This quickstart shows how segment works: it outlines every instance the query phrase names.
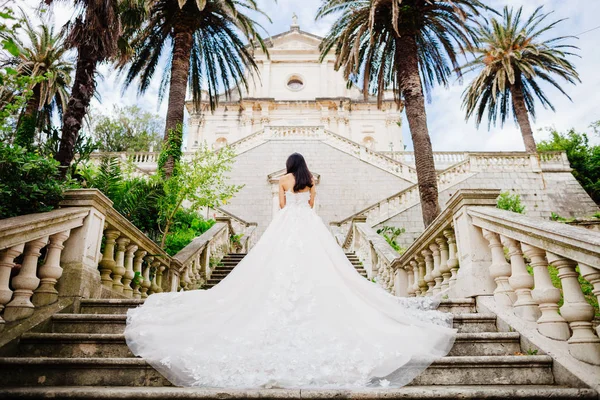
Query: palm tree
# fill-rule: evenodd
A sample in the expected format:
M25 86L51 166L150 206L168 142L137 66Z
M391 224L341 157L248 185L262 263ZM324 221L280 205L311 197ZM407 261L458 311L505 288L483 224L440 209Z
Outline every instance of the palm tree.
M25 45L18 34L11 36L19 51L20 55L9 60L6 64L13 67L19 74L33 78L43 78L38 82L34 79L34 84L31 90L32 94L25 107L22 111L17 124L17 137L14 142L27 146L32 145L36 128L41 129L50 124L55 110L61 117L66 108L69 95L69 89L71 82L72 65L66 56L67 50L64 45L64 37L63 33L55 34L54 28L44 24L35 29L25 15L22 16L24 32L30 41Z
M544 81L553 86L570 99L555 78L557 76L572 84L580 81L574 65L566 59L574 54L569 51L576 46L559 43L573 36L565 36L542 40L540 36L555 27L562 19L548 24L543 24L550 13L543 13L540 5L526 21L521 20L522 7L515 12L505 6L501 21L495 18L479 23L477 30L478 44L470 50L477 56L473 61L465 65L465 69L480 70L478 75L467 88L463 94L463 106L466 110L466 119L476 114L476 124L480 124L486 111L488 116L488 127L495 123L499 115L503 126L511 108L520 128L527 153L537 153L536 146L528 115L535 119L535 96L539 99L543 106L554 111L554 107L539 85L538 81Z
M169 60L164 70L161 87L161 98L168 85L168 106L164 137L165 142L172 136L178 136L172 143L180 143L187 90L189 84L194 102L199 105L203 88L207 90L210 106L214 108L218 100L218 92L233 88L241 94L242 87L248 88L248 77L258 69L252 57L251 50L254 45L260 45L266 52L266 47L257 29L259 25L246 14L247 11L261 13L254 0L151 0L149 4L150 18L140 30L134 32L130 40L134 51L131 59L125 58L121 63L122 70L128 66L125 82L125 88L139 78L139 94L144 93L148 89L163 52L167 52ZM162 166L162 170L166 177L171 176L179 149L175 149ZM239 33L250 42L251 46L246 46Z
M65 26L67 32L66 47L77 49L77 57L75 77L66 110L63 115L62 131L59 150L54 157L61 163L61 173L64 178L74 155L74 148L86 113L96 88L96 77L97 67L100 63L110 60L117 55L119 49L123 47L122 34L124 26L139 24L141 12L135 0L74 0L74 9L78 11L79 15ZM54 0L45 0L48 5Z
M343 68L344 76L362 87L365 98L370 94L376 94L380 106L386 89L393 89L398 105L403 99L413 143L424 225L428 226L440 212L436 174L427 122L423 89L428 92L436 82L446 86L453 70L460 74L457 54L465 50L470 44L473 34L466 22L476 16L484 6L477 0L327 0L318 11L317 19L340 11L341 14L322 43L322 58L335 47L337 69Z

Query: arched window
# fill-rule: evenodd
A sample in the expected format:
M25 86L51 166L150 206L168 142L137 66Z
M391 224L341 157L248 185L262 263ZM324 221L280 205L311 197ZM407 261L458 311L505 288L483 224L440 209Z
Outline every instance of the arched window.
M371 136L365 136L362 141L363 145L369 148L373 148L374 144L375 146L375 141L373 137Z
M226 138L221 137L217 139L214 146L216 150L226 146L228 143Z
M289 77L287 83L287 88L293 91L298 91L302 89L304 87L304 83L302 78L297 75L292 75L294 76Z

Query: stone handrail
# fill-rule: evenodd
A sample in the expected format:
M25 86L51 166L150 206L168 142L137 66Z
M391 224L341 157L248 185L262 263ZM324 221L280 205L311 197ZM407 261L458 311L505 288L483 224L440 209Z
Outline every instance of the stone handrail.
M567 341L570 354L576 359L600 366L600 340L593 328L594 309L585 299L578 280L580 275L594 286L593 293L600 298L600 233L497 209L494 202L499 190L460 190L451 199L448 206L400 258L396 264L395 292L404 296L419 296L446 295L452 297L471 297L492 294L497 305L512 309L514 314L523 320L535 322L540 334L555 340ZM557 268L562 290L553 286L548 268L549 264ZM533 271L532 276L527 270L526 259ZM561 296L565 300L561 308L558 304Z
M256 232L257 222L248 222L221 208L217 208L215 211L215 219L218 220L223 218L227 220L230 225L230 230L232 235L241 235L239 248L231 248L232 252L237 253L247 253L254 244L256 240Z
M229 252L231 217L221 218L219 222L175 256L171 257L112 207L112 202L97 189L80 189L67 191L59 209L49 212L21 216L0 221L0 330L9 323L30 317L41 307L55 304L61 299L92 298L125 298L144 299L155 292L197 289L210 277L210 262L216 263ZM45 254L44 262L38 267L38 259ZM253 242L247 241L246 246L251 246Z
M364 218L357 218L352 221L352 226L349 243L344 249L355 253L362 263L369 279L373 280L390 292L394 291L395 283L395 273L394 268L400 256L391 246L387 241L365 222Z
M364 216L371 227L381 223L399 213L418 204L420 201L419 193L417 184L409 186L405 189L362 210L343 220L329 223L339 227L339 231L348 233L352 220L358 216ZM468 159L443 170L437 174L438 186L442 191L472 176L470 172L470 165Z

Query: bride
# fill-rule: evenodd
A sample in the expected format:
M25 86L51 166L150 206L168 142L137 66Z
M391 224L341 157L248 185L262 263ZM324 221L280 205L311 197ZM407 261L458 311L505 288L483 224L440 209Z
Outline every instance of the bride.
M129 347L134 354L143 358L175 385L228 388L315 388L353 388L371 386L405 386L437 359L446 355L453 345L456 334L450 315L434 310L438 303L430 297L410 298L395 297L358 274L313 208L316 194L314 183L303 156L295 152L287 160L287 175L281 178L279 186L280 210L255 246L224 280L212 289L153 294L147 298L143 306L128 311L125 335Z

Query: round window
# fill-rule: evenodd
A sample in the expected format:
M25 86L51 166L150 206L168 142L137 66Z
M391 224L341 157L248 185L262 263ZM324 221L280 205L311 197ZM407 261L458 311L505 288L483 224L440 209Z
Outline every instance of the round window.
M304 85L303 81L300 77L296 76L293 76L288 79L287 85L288 89L292 90L293 91L298 91L302 89Z

